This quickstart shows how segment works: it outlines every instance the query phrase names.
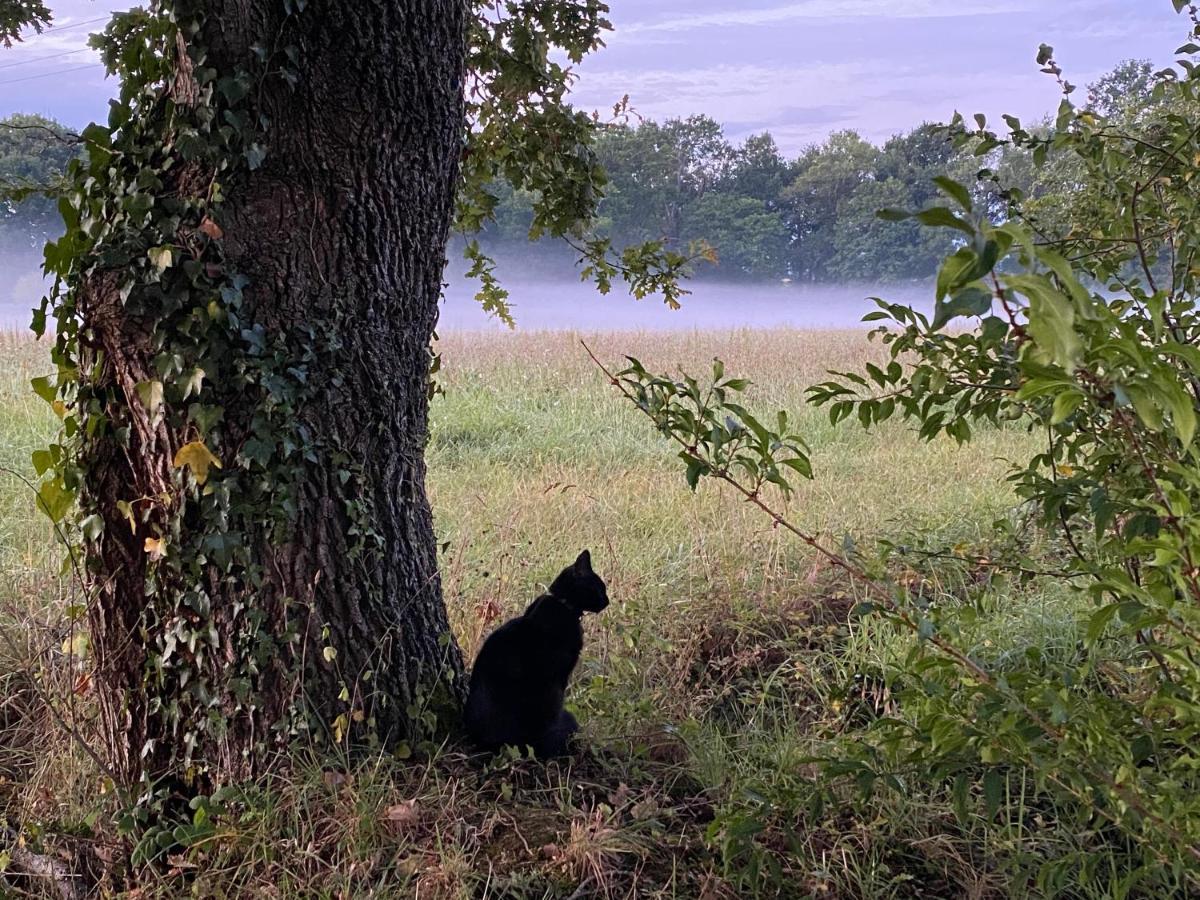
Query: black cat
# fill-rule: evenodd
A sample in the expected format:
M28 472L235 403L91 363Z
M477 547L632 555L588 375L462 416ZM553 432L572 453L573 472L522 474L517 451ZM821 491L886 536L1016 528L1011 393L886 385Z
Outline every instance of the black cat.
M531 746L539 759L566 754L568 738L579 728L575 718L562 707L567 682L580 657L583 641L581 617L584 612L601 612L608 604L606 585L592 569L589 551L585 551L553 581L547 593L537 598L521 616L500 626L484 642L472 670L465 720L470 739L483 750L494 751L505 745Z

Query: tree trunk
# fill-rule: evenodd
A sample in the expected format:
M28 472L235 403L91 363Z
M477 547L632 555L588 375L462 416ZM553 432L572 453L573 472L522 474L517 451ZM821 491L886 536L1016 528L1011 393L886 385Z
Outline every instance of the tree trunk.
M199 591L211 600L211 647L199 669L214 726L202 732L186 756L207 784L252 775L290 735L311 727L334 734L375 732L388 742L420 736L435 686L449 673L452 695L461 683L462 659L449 633L436 562L436 545L425 485L430 345L436 318L464 129L463 99L466 8L465 0L312 0L290 18L281 0L189 0L185 5L206 18L198 38L208 55L197 63L223 74L251 67L257 47L296 47L295 85L278 76L262 80L255 103L268 122L263 165L230 181L217 217L227 268L247 278L240 323L254 347L287 348L287 368L303 386L295 414L308 456L278 499L287 512L285 527L265 520L239 539L261 577L254 584L207 569L181 571L179 591ZM88 495L105 520L104 535L90 553L96 597L91 616L106 745L123 782L170 774L180 765L181 724L164 711L189 689L177 679L156 682L146 674L173 623L146 598L145 582L153 557L119 501L170 493L182 477L172 460L189 435L137 412L132 393L153 373L155 341L112 301L101 275L92 279L87 317L103 353L100 377L128 401L132 423L128 449L112 445L89 458ZM251 457L265 400L226 403L218 454L225 466L215 486ZM182 544L197 512L187 506L177 520Z

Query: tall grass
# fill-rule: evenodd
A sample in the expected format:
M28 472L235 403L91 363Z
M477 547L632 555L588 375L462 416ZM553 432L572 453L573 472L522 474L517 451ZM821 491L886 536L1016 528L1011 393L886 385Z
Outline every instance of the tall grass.
M862 676L883 671L909 649L908 638L852 617L853 588L737 498L710 485L690 493L672 451L589 363L574 333L443 336L442 395L434 401L428 461L446 597L457 638L470 655L497 621L518 612L561 567L587 546L610 587L613 606L588 623L587 646L572 692L588 746L562 764L482 763L449 746L425 761L302 753L274 779L244 788L218 817L218 836L138 884L151 895L508 897L657 896L985 897L1025 891L1031 882L1018 863L1026 837L981 821L956 822L940 787L915 785L906 795L864 800L846 794L830 809L812 762L890 701L868 697ZM1003 479L1006 459L1029 454L1033 438L1017 430L995 430L962 449L949 442L922 443L899 423L878 429L835 428L804 403L804 389L831 369L856 369L881 353L859 333L780 330L689 333L605 333L584 338L604 360L636 355L652 368L703 370L719 354L729 369L754 380L747 404L764 411L787 409L812 448L816 477L790 499L789 516L834 542L922 536L948 545L979 542L1016 501ZM0 334L0 465L19 474L0 473L0 616L19 653L0 652L0 671L72 697L86 723L86 677L61 653L61 616L69 591L51 529L32 508L29 453L53 437L54 415L28 389L29 378L48 370L44 347ZM113 811L97 777L27 689L23 706L0 724L0 768L13 759L0 799L11 823L39 823L44 840L102 853L114 843L105 818ZM1074 625L1074 598L1034 583L977 599L982 615L972 638L990 654L1013 654L1066 641ZM975 590L967 574L948 573L929 589L951 598ZM1077 837L1064 830L1044 839L1074 846ZM1014 782L1012 803L1019 810L1022 785Z

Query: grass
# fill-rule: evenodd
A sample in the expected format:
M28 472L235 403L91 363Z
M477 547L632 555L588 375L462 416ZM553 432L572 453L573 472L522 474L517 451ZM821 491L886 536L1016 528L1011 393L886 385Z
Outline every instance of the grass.
M480 762L449 746L419 764L380 754L365 760L301 754L274 779L244 787L218 816L218 835L138 882L143 896L634 897L988 897L1036 893L1026 863L1032 843L1042 859L1088 851L1088 836L1049 826L1036 840L1024 830L1026 785L1017 772L1006 783L1012 814L999 823L954 817L945 787L923 782L869 799L824 782L812 758L829 755L895 699L869 679L906 655L912 640L878 621L853 618L854 591L826 564L716 484L690 493L675 455L589 364L576 334L534 333L507 335L451 334L442 339L444 396L435 401L428 460L447 604L464 653L473 654L494 623L518 612L581 548L590 547L614 603L593 621L570 698L585 728L586 749L563 763ZM805 406L803 390L830 369L855 369L881 353L859 333L778 330L666 334L610 333L587 338L601 359L636 355L651 368L704 370L718 354L729 370L754 380L747 404L760 410L788 409L812 448L816 479L799 485L787 509L793 520L837 545L848 536L867 548L878 538L919 539L943 546L985 544L993 521L1010 514L1016 501L1003 479L1007 459L1029 454L1033 439L1018 430L994 430L962 449L947 441L924 443L900 423L867 433ZM101 780L49 715L43 693L87 709L85 676L60 649L70 634L62 613L71 598L51 529L31 508L29 453L54 435L54 416L28 391L28 379L48 369L42 347L0 333L0 613L12 642L0 646L0 674L11 686L0 719L0 801L9 824L23 823L32 843L101 857L117 849ZM1003 662L1033 647L1071 652L1078 599L1037 581L979 591L972 572L951 568L922 574L924 588L945 599L973 595L981 613L968 637L981 655ZM1061 896L1106 896L1081 880ZM9 880L10 890L51 891L46 885Z

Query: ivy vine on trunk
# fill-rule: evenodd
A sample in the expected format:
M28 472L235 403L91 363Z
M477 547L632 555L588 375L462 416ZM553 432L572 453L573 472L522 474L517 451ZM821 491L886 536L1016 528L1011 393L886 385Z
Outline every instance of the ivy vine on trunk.
M89 158L77 166L66 235L48 255L59 282L49 305L59 322L57 348L67 441L52 452L65 463L44 498L78 493L92 594L89 615L106 754L124 783L168 775L204 784L252 775L290 736L317 728L340 740L353 731L393 740L417 738L435 685L456 691L462 662L449 634L437 571L432 519L424 487L429 355L464 128L465 7L454 0L369 4L351 18L328 6L246 0L202 4L182 1L120 16L103 38L105 57L126 76L108 129L88 129Z
M675 304L690 256L656 243L617 252L588 230L605 182L590 146L600 124L566 104L572 75L553 50L575 62L599 45L607 7L597 0L489 3L472 0L368 0L350 10L329 0L160 0L116 16L94 43L122 84L107 124L88 127L59 201L66 233L45 249L54 287L35 316L34 331L53 331L57 376L33 384L64 421L59 442L35 455L40 506L82 546L92 647L104 756L121 788L166 784L169 790L197 796L267 768L295 737L414 744L454 715L463 668L441 598L432 517L424 487L431 358L448 229L476 232L492 218L496 181L538 195L534 232L570 240L601 291L620 277L638 297L658 291ZM50 20L43 5L0 1L0 22L11 37ZM492 262L474 250L484 307L508 316Z

